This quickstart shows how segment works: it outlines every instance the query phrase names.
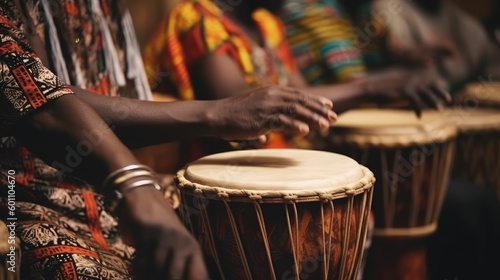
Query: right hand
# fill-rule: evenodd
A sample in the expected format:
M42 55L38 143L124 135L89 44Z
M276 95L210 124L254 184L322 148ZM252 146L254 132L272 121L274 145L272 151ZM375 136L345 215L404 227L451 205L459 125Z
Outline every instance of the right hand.
M246 93L237 95L229 98L213 101L215 105L209 113L212 125L216 135L227 140L240 140L255 139L272 131L283 131L303 135L307 134L312 128L322 130L327 130L332 122L336 120L337 116L332 110L333 105L331 101L325 98L306 94L297 89L284 87L267 86L250 90Z
M435 38L432 43L417 44L411 47L402 47L392 46L391 53L394 62L413 67L424 67L428 69L434 66L436 61L446 58L454 58L459 56L459 52L451 40L443 38Z
M408 101L418 116L420 116L423 108L428 107L434 108L440 110L443 108L443 103L447 104L452 101L451 97L440 82L437 77L430 74L425 71L419 71L400 68L396 68L371 74L363 80L365 86L365 90L370 99L377 101L399 101L404 100Z
M119 216L121 236L126 243L135 247L136 253L133 262L134 275L139 279L169 279L178 280L182 279L197 280L205 280L209 279L203 260L202 252L196 240L186 229L177 217L175 212L168 204L160 193L153 187L140 187L126 193L122 201L123 207Z

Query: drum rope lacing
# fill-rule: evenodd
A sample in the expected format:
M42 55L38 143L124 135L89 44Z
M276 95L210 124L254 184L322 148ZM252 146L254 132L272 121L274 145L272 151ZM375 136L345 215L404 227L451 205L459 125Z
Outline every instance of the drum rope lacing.
M211 242L209 250L218 261L217 250L214 246L215 242L207 211L201 203L202 198L218 198L222 200L225 206L230 225L247 279L253 279L233 213L229 204L235 195L242 196L254 204L261 235L262 235L272 280L276 278L269 239L267 232L265 219L260 203L273 198L284 202L288 229L293 257L295 274L300 275L300 265L298 257L300 252L299 241L299 220L297 202L305 202L303 195L306 195L307 201L320 201L322 232L321 238L322 248L323 275L326 280L330 272L330 266L332 259L333 229L335 218L334 199L347 198L349 207L343 227L345 231L342 239L343 244L349 243L352 219L350 218L353 210L354 197L359 194L363 195L360 221L363 225L356 233L357 240L361 240L362 234L365 239L367 226L361 221L367 221L370 207L366 205L368 197L372 197L375 179L372 172L366 168L361 166L364 177L349 185L331 192L308 191L299 193L281 192L266 192L262 194L249 191L236 191L207 186L190 182L185 178L182 169L177 175L176 180L180 188L189 192L181 193L185 202L184 194L191 195L200 202L199 206L203 217L203 225L207 230ZM357 265L349 271L344 271L348 265L347 256L348 245L342 247L339 271L341 279L358 274ZM327 202L330 213L328 231L325 230L325 217L324 206ZM362 257L365 240L360 244L356 243L354 254ZM220 263L216 260L216 264L222 279L226 279ZM192 233L194 229L189 221ZM190 219L183 216L183 220ZM291 214L289 207L293 209Z
M292 203L299 201L327 201L340 198L354 196L363 192L372 187L375 181L373 173L364 166L360 166L364 176L355 182L336 189L329 192L320 192L312 190L305 190L294 192L268 191L258 192L254 191L226 189L215 186L207 186L202 184L191 182L184 177L185 170L180 170L175 179L179 188L198 197L210 199L222 199L230 201L242 200L245 201L256 201L260 202L267 201Z

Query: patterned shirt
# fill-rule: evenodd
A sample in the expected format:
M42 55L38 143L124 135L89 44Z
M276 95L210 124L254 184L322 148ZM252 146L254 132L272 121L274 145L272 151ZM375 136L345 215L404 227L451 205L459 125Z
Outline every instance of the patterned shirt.
M130 97L147 99L150 93L129 14L122 8L120 0L0 0L0 138L0 186L4 190L0 196L0 219L6 220L8 174L15 173L16 213L16 235L20 238L23 255L21 269L22 279L130 279L129 270L133 249L124 245L118 234L117 221L105 211L102 196L93 192L93 187L67 173L60 173L32 154L12 137L12 131L19 119L64 95L72 93L67 84L77 85L99 94L118 95L118 90ZM45 66L28 44L29 36L38 36L46 50L48 62ZM128 91L122 90L127 86L133 90Z
M180 98L186 100L195 99L188 71L207 54L226 55L230 57L235 61L242 71L248 84L254 86L266 84L287 84L289 74L297 69L286 39L284 26L280 19L263 9L254 12L253 17L258 26L265 43L264 49L252 41L240 28L224 15L222 10L209 0L186 0L176 6L160 25L153 38L146 48L144 56L148 77L155 90L166 91L162 83L173 82ZM169 73L172 80L158 80L162 73Z
M382 63L382 52L385 40L385 29L381 20L370 15L371 8L368 4L361 6L354 21L337 0L286 0L283 11L282 16L287 28L287 35L299 68L306 79L310 84L315 85L331 83L346 82L365 75L368 69Z

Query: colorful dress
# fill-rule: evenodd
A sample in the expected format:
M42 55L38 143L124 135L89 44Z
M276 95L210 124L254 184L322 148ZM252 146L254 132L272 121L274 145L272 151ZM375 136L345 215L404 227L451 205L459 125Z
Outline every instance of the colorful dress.
M383 63L383 54L386 31L382 20L372 14L370 5L364 5L359 9L356 19L352 19L337 0L286 0L282 14L283 19L287 28L287 35L299 68L306 79L311 85L315 85L347 82L365 75L369 68L376 67Z
M103 197L93 192L93 187L71 176L70 172L62 173L47 165L10 137L11 131L21 117L64 95L72 93L67 84L77 85L99 94L118 95L118 89L128 84L134 89L126 92L129 97L148 99L150 92L144 74L130 18L118 0L93 0L89 1L69 0L52 1L46 0L26 0L18 1L22 9L18 9L14 0L0 0L0 138L0 185L3 190L0 196L0 217L3 221L16 223L16 234L21 241L22 256L21 275L22 279L131 279L129 271L133 248L124 245L118 234L117 221L104 210ZM39 36L46 49L50 65L44 65L27 43L28 36ZM15 190L16 212L8 212L8 173L15 173Z
M226 55L230 57L237 63L244 75L246 82L250 85L255 86L268 84L279 85L288 85L288 75L297 69L286 40L284 27L280 20L269 12L263 9L254 12L253 17L258 26L265 43L265 47L261 48L248 37L240 28L224 15L222 10L209 0L186 0L177 5L159 26L153 38L146 48L144 55L144 61L149 80L155 91L163 89L165 83L171 82L175 83L177 96L184 100L196 99L189 74L189 69L193 67L205 56L209 54ZM157 80L163 73L168 73L169 79Z
M197 65L204 56L211 54L229 56L240 68L247 84L252 86L271 85L287 85L289 75L297 69L285 36L285 27L279 19L264 9L260 9L254 12L253 17L264 40L264 47L257 46L240 28L224 15L222 10L209 0L186 0L177 5L159 26L153 38L146 48L144 55L144 60L147 74L151 85L154 91L174 93L182 100L190 100L202 98L194 92L189 70ZM189 151L186 157L187 161L194 160L204 155L231 149L228 143L211 139L193 142L185 150ZM279 148L288 147L281 134L271 134L268 148Z

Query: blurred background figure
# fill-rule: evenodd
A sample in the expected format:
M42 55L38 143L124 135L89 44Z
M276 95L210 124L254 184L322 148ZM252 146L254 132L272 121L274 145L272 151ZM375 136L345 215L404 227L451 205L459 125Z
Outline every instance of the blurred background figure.
M391 8L395 5L392 0L377 0L375 6L375 12L385 16L389 37L389 43L392 51L398 52L402 50L415 49L425 53L428 48L444 47L452 52L451 57L437 54L427 57L433 60L425 63L433 63L439 74L449 83L451 91L455 92L461 90L466 83L481 80L485 81L496 80L500 79L500 47L491 40L480 21L469 15L452 2L444 0L435 1L427 0L401 1L396 11L391 12Z
M310 85L300 73L286 37L286 30L281 20L275 15L282 7L283 1L251 1L231 2L202 0L198 1L187 0L179 3L161 23L144 52L144 59L149 79L154 91L175 93L182 100L201 99L219 99L259 85L280 85L303 89L312 94L326 97L333 101L335 111L339 113L367 102L382 102L388 100L409 100L417 112L425 105L436 108L448 98L447 93L440 88L430 76L411 69L393 69L357 79L336 85ZM292 146L304 148L321 148L321 141L305 141L295 139L291 141L282 135L276 134L271 137L266 147L281 147ZM230 149L229 144L205 139L197 144L200 154L185 157L192 160L204 154ZM158 77L168 72L166 78L158 80ZM191 146L190 151L196 150Z
M403 67L413 69L423 69L454 92L459 91L463 85L473 81L495 79L500 73L500 53L497 45L493 44L478 20L473 18L448 1L350 0L286 0L281 15L287 27L287 35L300 70L310 84L327 84L347 82L370 76L381 68L392 67ZM464 182L452 181L447 194L438 230L429 246L429 271L431 279L471 279L475 277L487 279L495 276L494 262L499 260L497 252L499 244L493 236L500 234L500 214L499 203L492 191Z

